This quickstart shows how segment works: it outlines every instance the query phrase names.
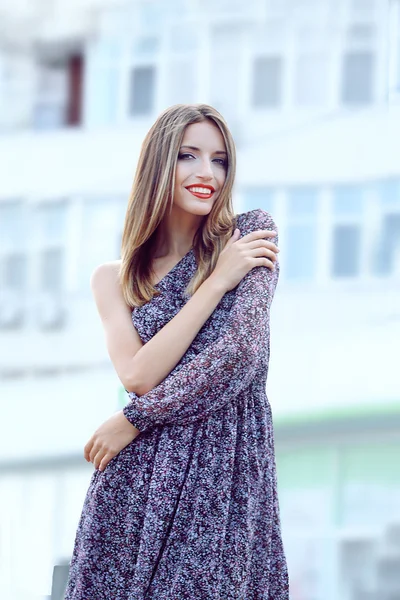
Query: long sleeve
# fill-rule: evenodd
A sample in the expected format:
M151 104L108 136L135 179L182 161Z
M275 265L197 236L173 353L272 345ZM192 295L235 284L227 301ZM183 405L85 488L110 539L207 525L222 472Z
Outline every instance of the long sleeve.
M185 424L200 419L217 410L249 386L255 374L262 356L266 350L269 333L269 311L279 276L279 261L275 262L275 272L265 266L253 268L242 280L236 289L235 299L217 340L209 345L191 361L185 364L175 373L171 373L157 386L143 396L138 396L133 391L129 393L130 401L123 409L126 418L142 432L156 425ZM242 223L238 222L242 237L249 232L260 229L266 229L278 231L272 218L267 212L259 209L244 214ZM278 235L268 240L278 243Z

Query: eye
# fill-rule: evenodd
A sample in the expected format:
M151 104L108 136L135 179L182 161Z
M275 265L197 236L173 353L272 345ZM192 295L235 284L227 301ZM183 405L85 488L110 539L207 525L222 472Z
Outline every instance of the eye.
M227 161L226 159L218 158L213 161L225 168L227 167Z
M187 160L189 158L195 158L192 154L188 153L181 153L178 155L178 159Z

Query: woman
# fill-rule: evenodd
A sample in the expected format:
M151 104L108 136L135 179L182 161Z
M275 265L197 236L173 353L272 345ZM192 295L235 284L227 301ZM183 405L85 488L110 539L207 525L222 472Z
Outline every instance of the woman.
M95 467L79 523L65 600L288 600L288 577L280 530L271 412L265 389L269 356L269 311L279 274L276 226L269 214L259 209L235 216L232 207L232 189L235 173L235 147L222 115L208 105L175 105L160 115L144 141L125 220L121 261L99 266L92 276L92 290L104 326L109 356L131 400L97 430L85 447L85 456Z

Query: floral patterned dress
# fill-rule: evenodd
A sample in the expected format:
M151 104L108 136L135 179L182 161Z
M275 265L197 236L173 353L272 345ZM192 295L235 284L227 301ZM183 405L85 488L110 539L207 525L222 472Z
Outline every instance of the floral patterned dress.
M279 265L277 261L275 272L265 266L252 269L232 291L226 293L181 360L163 382L142 397L129 393L130 400L124 409L125 417L142 432L111 461L103 472L95 471L90 482L76 536L65 600L289 600L288 576L280 529L271 409L265 392L270 348L269 313L279 274ZM132 312L133 322L143 342L147 342L176 315L188 299L184 289L197 268L192 248L157 285L161 294ZM258 229L278 230L268 212L258 209L236 216L241 236Z

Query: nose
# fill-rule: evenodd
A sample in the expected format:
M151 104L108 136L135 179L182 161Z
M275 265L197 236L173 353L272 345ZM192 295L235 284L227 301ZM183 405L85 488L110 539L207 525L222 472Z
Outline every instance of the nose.
M211 161L206 158L202 160L199 166L197 173L197 177L198 177L203 180L208 181L212 179L213 179L214 175L212 168L212 166Z

